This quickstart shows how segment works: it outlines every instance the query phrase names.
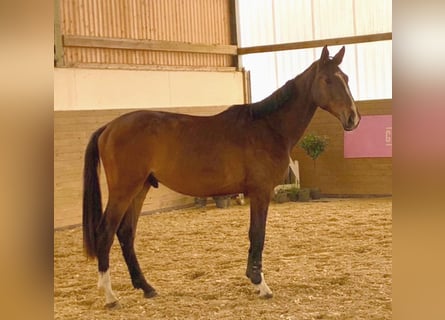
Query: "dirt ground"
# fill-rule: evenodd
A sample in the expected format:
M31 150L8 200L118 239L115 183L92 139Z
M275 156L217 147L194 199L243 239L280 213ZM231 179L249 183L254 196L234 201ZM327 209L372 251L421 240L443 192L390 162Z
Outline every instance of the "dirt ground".
M138 227L136 249L142 269L148 281L156 288L159 295L153 299L143 299L142 291L133 289L117 240L113 243L110 265L113 288L123 308L111 311L103 309L105 295L97 289L97 263L83 256L81 227L54 232L54 319L368 319L391 319L392 249L392 198L373 198L369 199L329 199L304 203L292 202L270 205L263 262L266 280L275 295L272 299L264 300L257 297L254 289L244 274L247 261L249 206L232 205L229 209L217 209L213 204L201 209L194 208L141 216Z

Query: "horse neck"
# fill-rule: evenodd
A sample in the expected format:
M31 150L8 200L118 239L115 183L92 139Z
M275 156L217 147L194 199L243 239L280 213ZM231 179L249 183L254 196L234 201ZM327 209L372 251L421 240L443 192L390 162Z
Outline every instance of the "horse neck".
M312 119L317 107L312 98L311 93L311 88L316 72L317 64L313 63L308 69L291 81L293 82L294 88L294 93L289 100L288 100L268 118L270 127L273 127L273 130L279 133L285 141L289 148L289 150L293 148L302 135Z

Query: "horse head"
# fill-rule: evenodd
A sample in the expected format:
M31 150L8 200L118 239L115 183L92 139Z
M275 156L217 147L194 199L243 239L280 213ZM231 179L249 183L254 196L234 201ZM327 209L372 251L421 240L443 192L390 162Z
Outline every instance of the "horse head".
M344 45L337 54L330 60L327 46L324 46L321 56L318 62L318 67L311 90L312 98L316 105L327 111L336 117L341 123L345 131L350 131L356 128L360 121L361 117L356 106L348 85L348 76L342 72L339 66L342 62L345 51Z

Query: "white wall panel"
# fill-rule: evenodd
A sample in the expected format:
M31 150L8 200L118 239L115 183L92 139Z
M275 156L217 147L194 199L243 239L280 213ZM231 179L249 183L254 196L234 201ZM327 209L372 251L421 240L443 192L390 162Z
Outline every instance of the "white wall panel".
M159 107L213 106L238 104L244 102L242 72L228 72L158 71L122 70L85 69L75 68L55 68L54 73L54 110L90 110L113 109L125 109Z
M239 25L240 43L241 47L322 39L349 36L388 32L392 32L392 2L388 0L262 0L255 1L246 0L239 0L238 5L240 21ZM373 99L386 99L392 97L392 41L382 41L380 42L359 44L346 46L346 54L341 68L350 77L350 87L354 98L358 100ZM315 48L259 54L251 54L242 56L242 66L251 71L252 100L257 101L267 96L287 81L303 71L314 61L319 58L322 48ZM329 48L333 56L341 46L333 46Z

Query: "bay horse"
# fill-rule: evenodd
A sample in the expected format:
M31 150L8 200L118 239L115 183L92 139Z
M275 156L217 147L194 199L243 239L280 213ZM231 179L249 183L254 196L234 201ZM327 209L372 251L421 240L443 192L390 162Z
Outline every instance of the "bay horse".
M119 307L118 300L112 289L109 268L109 253L116 233L135 289L142 289L145 297L150 298L156 296L156 291L145 279L138 262L134 248L135 232L142 205L148 191L160 183L177 192L196 197L206 197L242 193L250 198L250 226L248 235L250 243L248 253L246 275L257 288L261 297L272 297L272 292L266 283L262 268L262 258L268 209L274 187L282 182L288 169L290 152L304 132L318 107L327 111L338 119L346 132L355 129L360 121L360 116L348 86L348 77L339 68L345 52L344 45L332 59L325 45L319 59L311 64L304 72L290 80L262 101L250 104L235 105L220 113L212 116L194 116L176 113L142 110L128 113L116 118L93 133L86 149L84 162L83 219L83 237L85 253L89 258L98 258L99 287L105 290L105 308ZM106 207L103 214L98 171L101 160L104 169L109 193Z

